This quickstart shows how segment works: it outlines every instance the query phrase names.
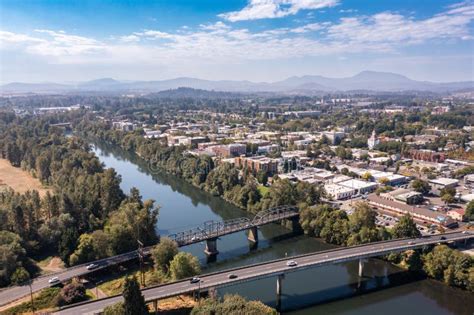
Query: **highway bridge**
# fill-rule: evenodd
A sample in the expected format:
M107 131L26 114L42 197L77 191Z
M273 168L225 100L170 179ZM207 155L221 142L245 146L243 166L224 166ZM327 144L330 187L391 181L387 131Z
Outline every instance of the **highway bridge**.
M204 241L206 242L205 252L210 256L217 256L217 239L222 236L238 232L245 230L249 230L248 239L253 242L258 242L258 227L264 225L280 221L286 219L291 219L294 226L298 223L299 212L297 207L291 206L281 206L262 211L258 213L252 218L240 218L222 222L210 221L205 222L203 225L191 230L180 233L174 234L168 236L177 242L180 247ZM35 292L50 286L48 281L51 277L55 276L59 278L62 283L76 277L84 276L89 273L138 258L138 251L132 251L126 253L111 257L68 268L60 272L35 278L31 284L31 290ZM0 291L0 306L4 305L30 294L30 287L27 285L6 288ZM93 270L88 270L87 266L92 263L99 266ZM145 255L149 255L152 245L143 249Z
M148 288L142 290L146 302L153 303L156 310L158 300L182 294L207 291L244 282L271 277L277 277L276 285L277 301L281 294L284 275L288 273L311 268L350 261L359 260L359 276L362 276L364 260L370 258L407 250L421 248L425 246L441 243L467 241L474 238L474 234L465 232L453 232L443 234L426 236L415 239L400 239L366 244L357 246L341 248L286 258L238 268L202 275L198 283L192 283L187 279L171 283ZM122 295L80 303L63 308L55 314L97 314L106 307L123 300ZM286 265L289 260L296 261L296 266ZM230 279L228 274L235 274L237 278Z

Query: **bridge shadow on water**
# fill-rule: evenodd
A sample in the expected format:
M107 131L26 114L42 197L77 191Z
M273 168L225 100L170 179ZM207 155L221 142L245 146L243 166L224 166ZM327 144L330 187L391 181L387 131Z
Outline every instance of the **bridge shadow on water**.
M283 293L281 299L281 311L286 312L330 303L367 294L374 292L391 288L422 280L427 278L423 274L415 272L404 271L400 271L386 276L378 276L369 278L363 277L360 281L352 283L333 287L302 294L294 293ZM271 306L276 307L276 301L274 301Z

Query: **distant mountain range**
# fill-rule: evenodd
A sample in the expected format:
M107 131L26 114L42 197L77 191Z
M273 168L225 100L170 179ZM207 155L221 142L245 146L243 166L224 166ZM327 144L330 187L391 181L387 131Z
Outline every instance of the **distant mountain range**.
M118 81L110 78L106 78L73 84L43 83L11 83L0 86L0 93L61 93L84 92L109 92L132 93L152 93L184 87L196 89L231 92L262 92L310 94L316 92L333 92L366 91L389 92L412 91L441 92L440 93L474 89L474 81L439 83L411 80L405 76L393 73L369 71L364 71L351 77L341 78L330 78L317 75L309 75L297 77L291 77L285 80L271 83L227 80L215 81L184 77L175 79L155 81Z

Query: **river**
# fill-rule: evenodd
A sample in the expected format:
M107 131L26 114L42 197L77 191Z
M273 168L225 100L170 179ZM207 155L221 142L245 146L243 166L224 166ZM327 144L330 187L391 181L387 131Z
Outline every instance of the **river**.
M358 280L358 263L354 262L323 267L287 274L283 282L282 308L285 314L303 315L316 314L401 314L474 314L474 296L464 291L449 287L435 281L424 279L414 279L414 276L380 260L370 259L365 265L363 279ZM122 178L121 188L127 193L132 187L138 188L145 199L154 199L160 207L157 229L162 236L189 229L211 220L219 221L250 215L217 197L212 196L176 177L149 168L147 163L135 155L118 148L102 143L95 143L93 150L106 167L113 167ZM205 246L202 242L183 248L199 258L203 266L203 273L294 255L323 250L333 247L319 240L301 235L297 235L277 224L270 224L262 227L259 231L258 249L249 245L245 232L237 233L222 237L217 243L219 254L215 261L208 261L203 251ZM219 294L236 293L251 299L258 299L271 306L275 306L276 278L269 278L219 289Z

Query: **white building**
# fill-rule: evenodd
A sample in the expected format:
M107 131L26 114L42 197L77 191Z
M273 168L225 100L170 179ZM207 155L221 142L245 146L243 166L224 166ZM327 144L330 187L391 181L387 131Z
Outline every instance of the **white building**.
M334 200L340 200L347 199L354 195L355 194L355 190L354 189L339 185L335 184L326 184L325 183L324 188L328 196L329 196Z
M380 143L380 140L376 137L375 130L373 130L371 137L367 140L368 146L368 148L372 150L372 149Z
M354 189L356 193L362 194L369 193L375 190L378 186L378 184L373 182L368 182L356 179L351 179L351 180L340 182L339 185L349 188Z

